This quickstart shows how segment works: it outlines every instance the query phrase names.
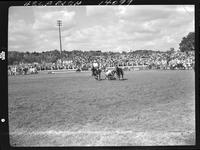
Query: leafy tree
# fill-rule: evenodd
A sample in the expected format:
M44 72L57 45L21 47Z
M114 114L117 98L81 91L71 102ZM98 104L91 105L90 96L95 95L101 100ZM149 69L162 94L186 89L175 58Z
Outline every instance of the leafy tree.
M126 51L122 51L122 54L125 55L128 53Z
M8 63L9 65L16 64L20 64L18 63L22 62L23 58L23 53L18 52L14 51L12 51L10 52L9 50L8 55Z
M181 43L179 45L180 47L179 48L181 52L186 52L195 50L195 33L194 32L190 32L187 36L188 37L183 37Z
M174 48L170 48L170 51L173 52L176 50Z

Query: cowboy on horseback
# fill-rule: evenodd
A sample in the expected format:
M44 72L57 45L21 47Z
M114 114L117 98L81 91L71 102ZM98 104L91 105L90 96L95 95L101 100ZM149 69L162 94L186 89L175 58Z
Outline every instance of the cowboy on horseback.
M99 67L99 63L98 65L97 61L96 61L92 63L92 70L91 68L92 72L92 76L95 76L95 70Z
M101 69L99 68L99 64L96 60L92 65L92 70L91 68L92 74L92 76L95 76L95 79L100 80L101 78Z

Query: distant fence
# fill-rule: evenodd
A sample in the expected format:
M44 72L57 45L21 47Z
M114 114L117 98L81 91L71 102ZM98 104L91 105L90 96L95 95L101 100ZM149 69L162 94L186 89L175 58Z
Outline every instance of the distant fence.
M136 66L120 66L120 68L122 68L124 70L132 70L136 71L143 70L148 70L148 65L140 65ZM115 68L116 67L107 67L108 70L111 70Z

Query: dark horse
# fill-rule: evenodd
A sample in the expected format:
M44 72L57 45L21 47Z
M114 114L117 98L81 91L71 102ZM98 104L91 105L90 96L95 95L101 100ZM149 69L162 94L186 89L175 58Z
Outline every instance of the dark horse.
M122 76L122 79L124 79L123 76L124 76L124 72L122 68L120 68L117 66L115 66L115 70L118 78L119 80Z
M92 69L92 76L94 76L96 80L101 80L101 71L102 73L101 69L93 67L92 67L91 71Z

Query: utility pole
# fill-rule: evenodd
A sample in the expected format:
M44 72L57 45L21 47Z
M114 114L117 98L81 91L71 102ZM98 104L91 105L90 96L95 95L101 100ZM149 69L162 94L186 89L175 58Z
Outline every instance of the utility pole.
M61 36L61 32L60 28L62 25L62 21L61 20L57 20L57 24L59 28L59 33L60 47L60 53L61 65L63 65L62 56L62 47Z

